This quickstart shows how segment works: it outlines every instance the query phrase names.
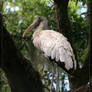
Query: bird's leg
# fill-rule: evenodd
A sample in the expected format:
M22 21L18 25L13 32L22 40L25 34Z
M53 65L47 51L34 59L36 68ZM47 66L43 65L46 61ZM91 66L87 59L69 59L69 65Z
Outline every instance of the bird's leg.
M52 64L51 68L52 66L52 78L51 85L50 92L54 92L53 91L52 87L53 88L54 76L54 64L52 60L51 64Z
M59 84L59 69L57 63L56 65L56 92L58 92Z

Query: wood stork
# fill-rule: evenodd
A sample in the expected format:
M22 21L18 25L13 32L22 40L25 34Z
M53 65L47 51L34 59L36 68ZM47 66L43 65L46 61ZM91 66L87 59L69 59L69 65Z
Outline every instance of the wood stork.
M62 34L53 30L46 30L46 27L48 22L46 18L42 16L38 18L24 31L23 36L23 38L26 34L26 33L33 29L36 26L38 26L34 33L33 34L33 43L35 47L40 49L44 54L45 57L49 58L51 62L56 62L58 66L59 66L64 69L64 70L70 74L76 69L76 63L75 56L73 52L73 50L71 46L66 37Z

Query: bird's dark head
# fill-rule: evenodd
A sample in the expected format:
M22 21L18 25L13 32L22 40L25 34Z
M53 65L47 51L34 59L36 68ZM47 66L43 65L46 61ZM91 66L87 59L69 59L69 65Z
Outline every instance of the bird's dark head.
M34 27L38 26L42 21L47 21L47 19L43 16L39 17L28 27L25 31L24 30L23 37L25 36L27 32L31 31Z
M42 21L47 20L47 18L43 16L39 16L41 17L37 17Z
M46 17L42 16L39 17L32 23L33 25L38 26L40 22L47 21Z
M42 17L38 17L31 25L35 26L34 27L39 25L39 23L43 21Z

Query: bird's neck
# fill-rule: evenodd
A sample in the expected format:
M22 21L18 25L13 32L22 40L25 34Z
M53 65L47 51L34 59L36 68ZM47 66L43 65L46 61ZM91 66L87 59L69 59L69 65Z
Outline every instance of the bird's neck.
M47 22L48 24L47 20L45 20L41 22L35 31L33 35L33 39L37 37L39 37L41 31L48 29L48 27Z
M35 30L37 31L46 30L48 28L47 21L48 20L43 20L39 25L37 29Z

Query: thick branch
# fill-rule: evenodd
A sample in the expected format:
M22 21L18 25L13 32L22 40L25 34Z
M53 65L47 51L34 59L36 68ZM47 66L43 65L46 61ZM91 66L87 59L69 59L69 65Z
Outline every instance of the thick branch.
M89 67L87 68L89 68L91 77L92 77L92 71L91 73L92 69L92 64L91 59L92 53L91 55L92 48L91 50L92 46L92 1L90 0L88 0L88 9L89 21L90 32L89 33L89 60L88 58L89 62L88 63Z
M11 89L12 92L42 92L42 86L43 88L41 81L40 82L40 77L38 73L39 72L37 72L33 69L32 65L29 61L25 59L18 49L16 47L13 40L12 39L11 35L7 32L6 28L2 25L2 29L0 31L0 39L2 36L2 42L1 40L2 44L1 42L2 46L2 51L1 56L2 54L2 60L0 62L0 66L4 71L6 75L10 85Z
M70 36L71 31L71 27L68 16L68 4L69 0L54 0L55 4L56 16L58 27L59 31L65 35L67 38L68 36L69 41L70 39L71 34ZM67 31L67 29L68 29L68 30Z

